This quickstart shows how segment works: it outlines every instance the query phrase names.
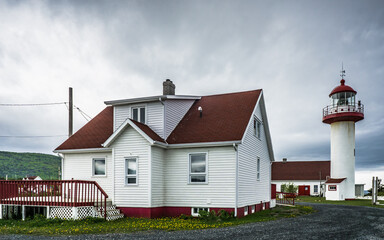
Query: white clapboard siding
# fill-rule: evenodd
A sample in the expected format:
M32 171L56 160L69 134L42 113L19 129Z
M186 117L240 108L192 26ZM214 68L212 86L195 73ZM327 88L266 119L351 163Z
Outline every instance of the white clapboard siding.
M161 137L164 138L164 107L161 102L152 102L147 104L147 125L155 132Z
M195 100L167 100L163 103L165 103L165 139L169 136L193 104Z
M148 162L149 154L149 143L135 130L131 127L127 127L126 129L112 145L114 149L115 163L115 204L119 207L149 207L149 180ZM137 175L138 173L137 185L125 185L125 178L126 170L125 161L126 157L138 157L138 166Z
M238 197L238 207L241 207L257 203L268 201L270 201L270 167L270 159L266 139L264 128L262 124L261 137L259 140L254 134L253 125L253 120L247 128L245 137L243 143L239 145L239 154ZM257 157L260 157L260 180L257 182ZM261 100L256 110L256 116L261 120L263 120L260 108L260 104L263 104Z
M210 148L173 149L167 150L164 157L165 165L164 177L165 187L165 206L196 207L224 207L233 208L235 204L235 195L236 180L235 182L236 153L233 147L212 147ZM189 184L189 153L196 153L199 152L208 152L208 184Z
M75 180L81 180L96 181L107 194L108 194L109 198L113 200L113 161L111 153L77 153L75 154L64 154L63 169L63 180L71 180L72 178ZM105 158L106 162L106 176L92 176L93 166L92 162L93 158Z
M164 149L156 147L151 147L152 153L151 151L152 160L151 164L152 172L151 183L152 181L151 189L152 187L152 195L151 193L152 200L151 207L159 207L164 206L165 189L164 182L164 172L165 168L164 163L164 155L165 157Z
M161 137L164 137L164 107L161 102L157 101L153 102L141 104L130 104L124 105L114 106L114 130L116 130L127 118L131 118L131 111L132 107L146 107L146 124Z
M131 105L121 105L117 106L114 106L114 131L120 127L120 126L126 119L131 117Z

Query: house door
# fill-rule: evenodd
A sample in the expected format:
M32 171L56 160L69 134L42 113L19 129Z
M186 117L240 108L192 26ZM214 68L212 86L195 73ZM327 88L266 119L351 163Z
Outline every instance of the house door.
M310 194L310 185L300 185L298 188L298 195L301 196L309 196Z

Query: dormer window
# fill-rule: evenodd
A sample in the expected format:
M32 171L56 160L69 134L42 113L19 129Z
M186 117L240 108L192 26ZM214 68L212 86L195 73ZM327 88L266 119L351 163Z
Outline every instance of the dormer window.
M146 119L145 118L145 107L136 107L132 108L132 119L134 120L145 124Z

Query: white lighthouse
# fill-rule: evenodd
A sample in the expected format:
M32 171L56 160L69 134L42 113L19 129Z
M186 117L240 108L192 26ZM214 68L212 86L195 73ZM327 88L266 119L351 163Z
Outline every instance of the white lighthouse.
M349 200L355 198L355 123L363 119L364 119L364 107L359 100L357 102L355 97L357 92L352 88L345 84L345 80L343 79L345 71L342 69L342 80L340 81L340 85L333 89L329 96L331 101L331 104L323 109L323 123L330 124L331 126L331 176L326 182L326 200Z

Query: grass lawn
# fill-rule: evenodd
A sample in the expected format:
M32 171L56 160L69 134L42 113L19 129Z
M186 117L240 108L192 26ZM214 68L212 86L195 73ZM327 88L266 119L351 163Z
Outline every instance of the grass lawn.
M126 218L108 222L101 219L96 219L92 218L83 220L70 220L48 219L41 217L35 217L35 219L23 221L19 220L0 220L0 234L24 234L47 235L99 234L102 233L126 233L138 231L155 230L164 230L168 231L181 230L187 230L213 228L227 227L246 223L266 221L277 220L277 219L295 217L308 214L314 211L311 207L306 206L286 207L279 207L251 214L243 218L237 219L233 218L227 221L212 221L208 222L197 218L188 219L174 218L149 219L139 218Z
M378 205L372 205L371 200L365 199L360 199L344 201L329 201L325 200L325 197L320 197L304 196L300 196L295 199L296 202L302 202L319 203L330 204L343 205L362 206L376 207L380 208L384 208L384 206ZM384 202L379 200L380 204L383 204Z

